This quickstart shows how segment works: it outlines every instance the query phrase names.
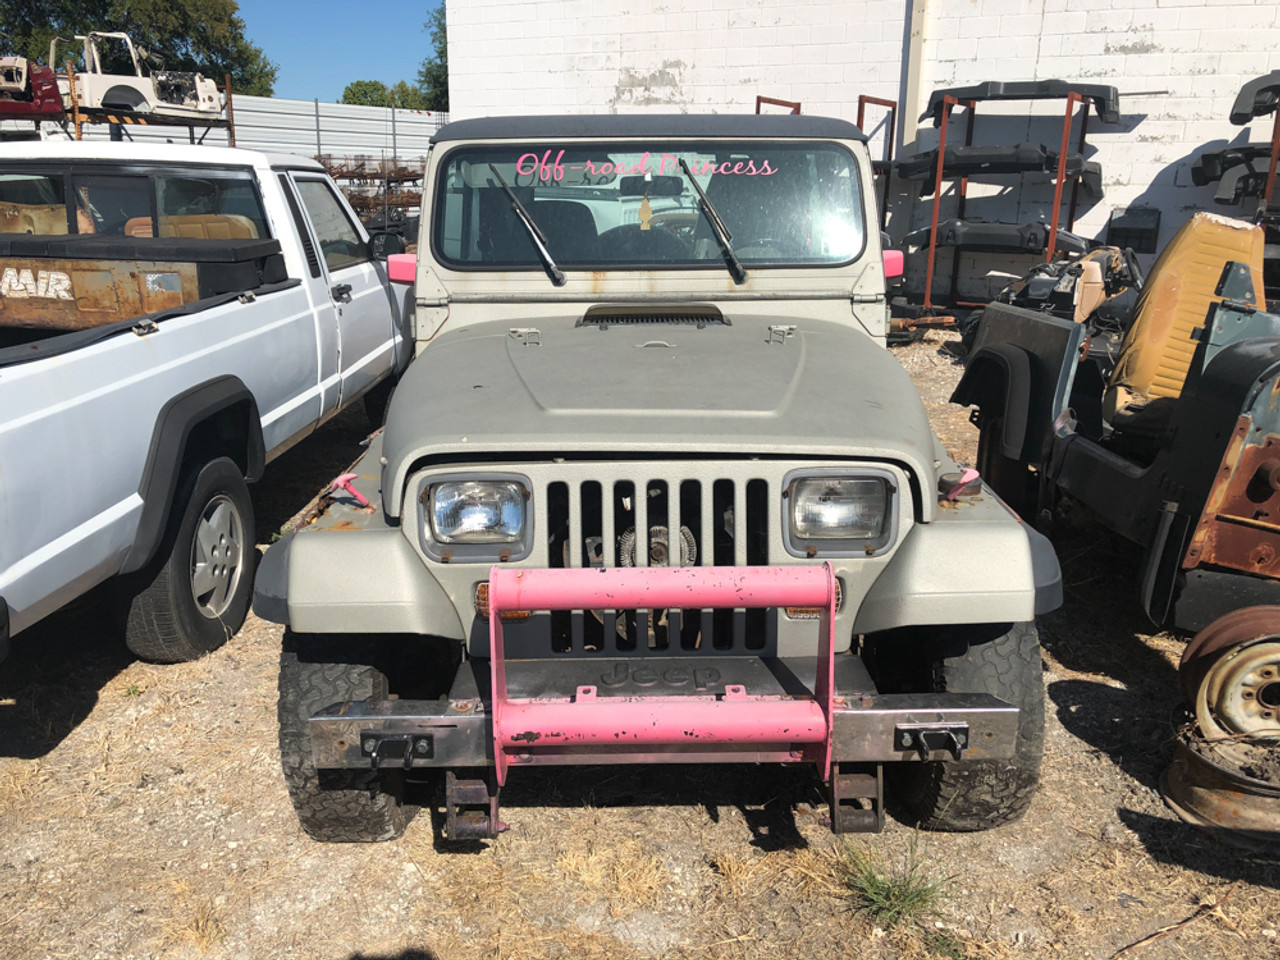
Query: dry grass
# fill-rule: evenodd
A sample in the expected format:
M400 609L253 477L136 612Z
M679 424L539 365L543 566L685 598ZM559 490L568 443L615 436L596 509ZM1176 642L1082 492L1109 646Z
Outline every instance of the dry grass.
M594 901L603 900L608 903L610 915L616 917L626 916L641 907L654 905L670 883L669 871L661 857L644 854L642 846L632 838L618 842L587 839L561 854L556 861L556 868L577 883L584 898Z
M225 939L226 933L217 911L206 905L200 907L184 927L177 932L177 940L192 945L199 953L206 953Z

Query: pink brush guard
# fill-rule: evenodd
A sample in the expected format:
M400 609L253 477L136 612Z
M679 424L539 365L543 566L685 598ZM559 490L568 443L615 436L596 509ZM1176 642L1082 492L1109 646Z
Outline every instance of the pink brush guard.
M498 785L504 785L511 754L537 754L538 747L697 744L763 744L806 745L824 780L829 776L834 663L835 577L830 563L821 566L562 569L491 568L489 591L494 758ZM814 607L822 609L814 698L750 697L741 686L727 686L722 697L597 697L595 687L579 687L575 698L560 700L508 700L501 614L505 611L758 608L763 607Z

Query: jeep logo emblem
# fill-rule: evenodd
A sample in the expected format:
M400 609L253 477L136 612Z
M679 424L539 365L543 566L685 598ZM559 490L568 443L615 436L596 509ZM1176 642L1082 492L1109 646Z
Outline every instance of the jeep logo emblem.
M625 662L615 663L613 671L602 675L599 682L604 686L614 688L630 683L644 688L660 683L673 687L683 687L692 684L694 689L703 690L720 681L721 675L717 669L704 667L690 669L672 665L661 672L650 667L641 665L633 666Z

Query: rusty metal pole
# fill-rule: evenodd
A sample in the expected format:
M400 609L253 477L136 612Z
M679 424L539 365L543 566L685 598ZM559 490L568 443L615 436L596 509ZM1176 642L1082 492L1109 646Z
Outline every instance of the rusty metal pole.
M1051 222L1045 258L1046 263L1052 262L1057 246L1057 231L1060 220L1062 196L1067 154L1070 143L1070 132L1076 104L1085 99L1073 91L1067 94L1067 103L1064 120L1056 176Z
M1080 132L1077 141L1077 150L1081 157L1082 166L1081 175L1073 181L1071 198L1068 216L1068 231L1073 231L1080 185L1083 175L1083 166L1085 155L1086 137L1090 114L1090 108L1093 102L1090 98L1082 98L1084 110L1081 116Z
M932 310L932 284L935 266L938 222L947 128L950 117L950 113L952 105L958 105L959 101L948 95L944 95L939 128L939 140L936 166L930 237L927 257L926 278L923 306L925 310Z
M72 62L68 59L65 63L67 72L72 111L73 127L76 141L82 140L82 121L80 115L74 72Z
M757 95L755 113L760 114L762 105L765 104L789 108L790 113L797 115L801 113L801 102L790 101L759 95Z
M961 248L953 248L949 296L950 305L954 306L958 300L958 279L961 256ZM965 147L972 146L977 101L970 100L963 103L967 110L966 117L966 126ZM957 219L964 220L967 200L968 175L962 175L958 185Z
M864 133L865 106L869 104L887 108L889 114L886 132L884 198L880 212L880 229L884 231L887 221L887 209L889 193L892 181L892 165L897 127L897 111L898 105L896 101L860 94L858 103L857 125Z
M229 146L234 148L236 145L236 139L234 121L234 113L231 80L231 76L229 72L225 76L225 107L228 126L229 140Z

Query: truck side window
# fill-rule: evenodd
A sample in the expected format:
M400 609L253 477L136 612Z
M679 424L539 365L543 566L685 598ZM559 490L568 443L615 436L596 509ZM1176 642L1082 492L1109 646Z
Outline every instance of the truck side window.
M65 188L63 177L16 172L0 174L0 234L66 235L68 231L68 219L65 204Z
M208 239L258 239L270 236L261 202L252 182L248 177L196 176L162 176L157 176L158 214L161 237L184 237Z
M368 261L370 256L367 246L360 238L356 229L328 185L324 181L298 178L296 182L298 191L314 229L327 267L333 271Z

